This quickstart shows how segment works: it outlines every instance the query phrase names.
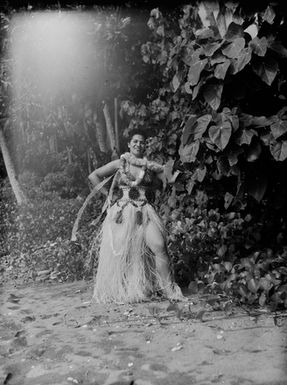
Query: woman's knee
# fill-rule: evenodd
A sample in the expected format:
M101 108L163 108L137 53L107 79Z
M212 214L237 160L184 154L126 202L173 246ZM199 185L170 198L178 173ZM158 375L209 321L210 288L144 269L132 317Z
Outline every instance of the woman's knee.
M153 253L160 256L164 256L166 253L166 244L165 239L164 237L156 226L152 225L151 225L147 227L146 232L146 243Z
M165 253L166 246L165 245L165 240L161 233L158 231L147 231L146 236L146 242L148 246L151 250L157 254L160 254Z

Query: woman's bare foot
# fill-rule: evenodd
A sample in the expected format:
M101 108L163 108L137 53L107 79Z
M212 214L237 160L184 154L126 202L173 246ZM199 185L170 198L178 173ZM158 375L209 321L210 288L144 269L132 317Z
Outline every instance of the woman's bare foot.
M174 282L171 282L164 286L163 293L164 291L164 296L171 301L188 301L188 299L183 295L181 290L179 286Z

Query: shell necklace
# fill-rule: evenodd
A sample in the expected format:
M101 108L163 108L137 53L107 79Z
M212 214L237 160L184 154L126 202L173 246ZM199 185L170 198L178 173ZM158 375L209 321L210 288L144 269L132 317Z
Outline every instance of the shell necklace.
M152 161L148 161L146 157L142 158L137 158L132 154L127 152L127 153L122 154L120 158L120 168L124 182L129 186L131 187L135 187L139 185L142 181L145 175L147 169L155 172L158 173L163 171L163 166L157 163ZM127 171L127 163L128 163L135 166L141 167L141 169L138 175L134 181L132 181L128 178Z

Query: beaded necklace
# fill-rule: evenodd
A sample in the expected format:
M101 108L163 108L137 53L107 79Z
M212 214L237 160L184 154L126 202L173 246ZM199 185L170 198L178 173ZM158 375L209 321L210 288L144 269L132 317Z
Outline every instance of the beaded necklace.
M120 158L120 168L122 176L122 178L126 185L130 186L131 187L135 187L139 185L142 181L145 175L147 169L153 171L157 173L163 171L163 166L157 163L152 161L148 161L146 157L142 158L137 158L132 154L127 152L127 153L122 154ZM130 180L130 179L127 174L127 164L136 166L141 167L141 169L138 175L134 181Z

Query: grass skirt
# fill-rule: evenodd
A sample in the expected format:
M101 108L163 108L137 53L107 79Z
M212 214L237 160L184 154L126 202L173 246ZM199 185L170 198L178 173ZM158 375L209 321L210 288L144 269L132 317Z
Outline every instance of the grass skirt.
M161 278L156 269L155 257L146 244L145 237L145 229L151 220L157 227L165 239L165 231L161 220L151 205L147 203L141 208L142 214L142 224L137 224L137 208L130 202L121 209L119 205L115 204L109 209L106 217L102 225L101 234L101 241L99 253L98 267L94 289L94 300L99 303L118 302L139 302L145 300L158 289L166 290L163 286ZM171 283L173 294L182 296L180 288L175 284ZM116 220L120 210L122 210L122 217L121 223L117 223Z

